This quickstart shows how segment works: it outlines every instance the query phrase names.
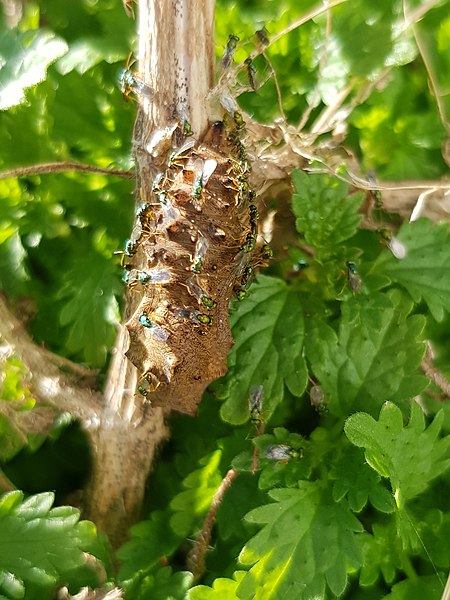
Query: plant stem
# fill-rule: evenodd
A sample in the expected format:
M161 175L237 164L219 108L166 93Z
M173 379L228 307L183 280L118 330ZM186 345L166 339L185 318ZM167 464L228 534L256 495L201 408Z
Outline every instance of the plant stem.
M134 130L133 143L135 149L137 189L142 198L150 198L153 177L165 160L177 124L189 119L194 135L200 137L208 126L206 99L213 78L214 24L214 4L212 0L183 2L155 0L140 0L138 24L139 52L139 73L150 89L158 91L150 98L144 95L138 96L139 111ZM139 519L147 479L158 447L169 436L165 424L166 409L152 407L150 402L135 392L138 378L137 370L125 356L129 341L126 327L120 327L104 391L104 405L97 428L90 431L93 453L93 470L86 492L86 516L94 521L100 529L108 533L112 546L117 547L125 540L129 526ZM126 299L125 322L134 311L139 300L136 294L129 294Z
M205 569L205 555L211 539L212 529L216 519L217 511L226 493L230 488L232 484L239 474L238 470L231 468L226 474L219 487L215 493L208 512L205 518L202 529L188 556L187 563L187 567L193 574L197 581L202 575Z
M16 178L21 177L45 174L59 173L71 171L77 171L103 174L107 175L120 177L126 179L134 179L134 172L120 169L103 168L92 165L85 164L74 161L65 161L61 162L57 162L41 163L19 167L2 171L0 171L0 179Z

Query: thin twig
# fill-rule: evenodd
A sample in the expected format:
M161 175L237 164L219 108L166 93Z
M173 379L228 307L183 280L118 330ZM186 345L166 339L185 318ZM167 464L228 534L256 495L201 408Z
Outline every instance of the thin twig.
M91 381L90 382L95 380L98 374L98 370L89 368L74 362L66 358L56 354L44 348L41 348L42 353L47 356L49 360L62 369L65 369L78 376L83 379L87 379Z
M74 161L64 161L62 162L57 162L41 163L0 171L0 180L4 179L21 177L33 175L57 173L72 171L77 171L103 174L107 175L120 177L126 179L134 179L134 172L126 170L119 169L103 168Z
M205 567L205 555L211 539L212 530L216 517L217 511L222 501L225 494L239 474L238 470L231 468L225 476L213 497L210 508L205 518L202 529L193 546L187 558L187 567L193 574L196 581L204 574Z
M432 362L432 350L430 345L428 342L426 354L422 362L421 366L422 370L425 374L436 386L440 388L445 395L450 399L450 381L446 378L444 374L435 367Z
M446 584L441 600L450 600L450 572L446 583Z
M267 63L272 74L277 94L279 107L281 116L284 122L287 123L286 116L284 111L282 98L281 91L275 70L266 52L262 52L263 56Z
M441 92L442 91L438 81L438 74L428 53L422 35L417 26L418 21L417 20L412 23L412 27L411 27L417 46L418 50L423 62L428 75L430 86L434 95L441 121L448 134L450 134L450 125L443 96L447 94ZM409 6L407 6L407 2L404 0L404 8L405 22L410 14ZM435 2L431 3L431 7L435 5Z
M335 0L332 2L318 5L305 14L297 20L292 23L270 39L268 44L263 47L260 47L251 52L248 57L253 60L260 55L271 45L288 33L299 27L310 20L335 7L348 1L349 0ZM245 68L245 62L243 61L230 70L223 73L218 82L216 88L223 88L224 86L228 88L232 87L229 83L227 86L225 82L230 82L236 79L238 73Z

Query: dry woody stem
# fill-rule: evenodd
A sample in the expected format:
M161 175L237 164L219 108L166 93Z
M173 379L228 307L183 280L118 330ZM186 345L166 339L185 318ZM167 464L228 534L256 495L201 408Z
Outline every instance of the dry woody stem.
M210 508L204 521L202 529L188 556L187 563L187 567L193 574L196 581L201 577L205 570L205 555L208 549L210 542L212 533L212 529L216 519L217 511L226 493L230 488L235 479L238 477L239 473L236 469L232 468L226 474L219 487L214 495Z
M92 165L85 164L74 161L64 161L62 162L57 162L41 163L8 169L0 172L0 180L3 179L23 177L44 174L60 173L74 171L103 174L111 176L115 176L127 179L134 179L134 173L126 170L109 168L103 168Z

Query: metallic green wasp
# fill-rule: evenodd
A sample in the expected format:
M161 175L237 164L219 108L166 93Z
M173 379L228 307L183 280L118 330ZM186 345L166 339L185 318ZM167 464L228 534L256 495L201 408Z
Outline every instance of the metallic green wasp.
M255 237L257 233L257 221L258 223L259 214L256 205L252 204L251 203L249 207L250 217L250 222L251 232Z
M175 207L172 201L166 192L163 191L158 194L159 206L160 204L159 220L156 229L158 231L162 231L167 229L170 227L180 219L181 215L180 211Z
M132 59L132 53L130 53L127 59L126 64L124 69L122 69L119 75L119 80L121 89L123 96L126 101L130 99L132 94L139 96L145 96L149 98L153 97L153 90L135 73L131 70L133 65L136 61Z
M250 253L254 250L256 245L257 239L256 235L252 233L248 233L250 234L247 234L246 239L241 249L246 253Z
M180 167L184 166L184 161L188 155L188 151L192 149L196 142L196 141L193 137L185 142L182 146L175 150L169 155L168 164L168 168Z
M256 92L256 85L255 78L256 70L250 57L249 57L243 62L246 66L247 70L247 75L249 82L250 86L254 92L255 90Z
M322 387L318 384L316 384L311 387L310 392L310 401L311 405L316 411L320 415L325 415L328 411L327 404L324 393Z
M137 390L142 396L147 397L151 393L155 391L160 386L160 382L156 376L152 372L148 371L139 379Z
M216 307L217 303L213 299L209 297L193 277L186 280L186 285L189 291L197 300L202 305L209 310L211 310Z
M191 271L196 274L200 273L203 266L204 261L209 244L206 238L199 234L195 247L194 256L192 260Z
M283 462L287 462L291 459L297 459L302 457L303 453L301 449L298 450L288 445L282 444L277 445L273 445L266 448L265 455L267 459L277 461Z
M213 318L211 316L201 312L197 310L192 310L188 308L176 308L174 311L175 316L179 318L188 319L194 323L198 325L204 325L211 326L213 322Z
M222 58L222 64L224 69L228 69L231 64L233 60L236 48L239 41L239 37L231 33L228 38L227 44Z
M154 321L148 316L147 312L143 311L138 318L139 323L145 328L150 331L151 335L160 341L166 342L170 334L166 330L161 327Z
M201 159L197 159L194 163L194 181L192 195L194 205L197 210L201 210L202 200L202 193L209 179L214 172L217 166L217 161L214 159L207 159L204 161Z
M262 414L263 407L264 393L264 389L263 385L258 385L251 388L249 394L248 403L249 405L250 421L258 430L264 422Z
M351 290L353 294L358 293L361 291L362 280L358 274L355 262L347 261L346 266L347 264L347 277L349 284Z
M269 45L270 41L268 35L269 37L269 33L265 26L264 25L261 29L256 31L255 34L256 37L258 42L261 46L265 46Z

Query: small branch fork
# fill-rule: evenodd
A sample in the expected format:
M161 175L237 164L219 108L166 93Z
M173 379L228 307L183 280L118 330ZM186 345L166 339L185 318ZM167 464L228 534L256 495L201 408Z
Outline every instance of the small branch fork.
M212 533L212 529L216 519L217 511L226 493L230 488L235 479L239 476L239 472L232 467L227 473L215 493L208 512L205 518L201 532L194 543L193 547L189 553L187 560L187 567L193 573L195 580L199 580L205 570L205 555L210 543Z

